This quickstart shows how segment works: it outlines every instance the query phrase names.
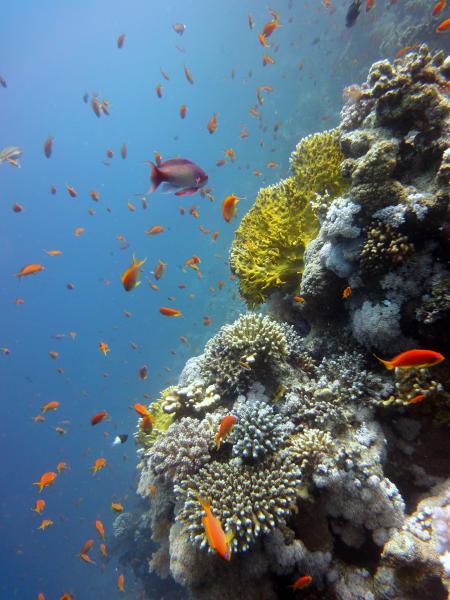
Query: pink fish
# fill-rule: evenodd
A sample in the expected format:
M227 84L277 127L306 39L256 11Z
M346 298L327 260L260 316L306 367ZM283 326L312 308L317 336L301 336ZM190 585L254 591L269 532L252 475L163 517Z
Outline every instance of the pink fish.
M162 189L163 193L167 193L174 192L176 196L180 196L193 195L208 182L208 175L198 166L194 163L185 159L178 158L166 161L156 165L150 161L147 161L151 169L150 177L152 185L148 193L155 191L162 182Z

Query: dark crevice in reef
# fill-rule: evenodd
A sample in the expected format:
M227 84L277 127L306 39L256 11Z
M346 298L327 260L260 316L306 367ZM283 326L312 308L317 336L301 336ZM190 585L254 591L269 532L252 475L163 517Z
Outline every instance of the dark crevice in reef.
M344 563L348 565L364 568L372 575L376 572L380 562L381 553L382 549L373 542L370 537L367 538L363 545L357 548L351 547L345 544L340 537L336 536L334 538L334 547L333 549L335 557L339 559Z

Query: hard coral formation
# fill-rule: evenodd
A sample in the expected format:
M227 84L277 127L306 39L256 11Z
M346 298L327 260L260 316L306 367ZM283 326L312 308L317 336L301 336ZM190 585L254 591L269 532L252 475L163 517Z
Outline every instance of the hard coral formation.
M175 488L178 498L183 501L183 508L176 518L188 525L190 539L202 548L209 547L201 519L204 513L197 498L202 497L210 501L213 514L219 518L225 531L232 529L234 533L232 547L234 551L244 551L250 548L259 536L270 531L279 524L283 524L294 509L301 474L300 470L286 453L280 453L257 465L242 465L234 459L227 463L213 462L202 468L197 474L185 479Z
M288 348L284 330L277 322L267 316L250 313L239 317L233 324L223 326L219 331L206 345L204 354L201 363L201 373L206 380L212 382L221 389L233 390L257 378L257 375L269 377L275 364L284 359L288 353Z
M251 308L263 302L277 289L292 290L297 287L304 267L304 252L307 245L316 235L319 229L319 223L311 203L317 194L323 195L327 192L330 200L344 190L346 185L339 172L342 156L339 146L337 131L333 130L303 138L291 156L291 166L293 176L267 188L261 189L251 210L246 214L236 232L236 238L232 245L230 253L230 267L238 276L240 293Z

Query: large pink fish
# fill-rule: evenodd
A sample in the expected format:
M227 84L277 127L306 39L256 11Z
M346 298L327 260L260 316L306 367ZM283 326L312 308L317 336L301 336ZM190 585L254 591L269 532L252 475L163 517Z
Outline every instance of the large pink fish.
M198 166L194 163L185 159L178 158L166 161L156 165L150 161L147 161L151 168L150 178L152 183L149 193L155 191L162 182L162 191L165 193L175 192L175 196L180 196L193 195L208 182L208 175Z

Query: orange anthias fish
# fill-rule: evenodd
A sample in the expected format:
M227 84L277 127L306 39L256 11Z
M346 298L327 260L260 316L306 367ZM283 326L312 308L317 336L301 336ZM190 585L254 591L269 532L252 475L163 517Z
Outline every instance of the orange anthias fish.
M160 280L164 273L164 272L166 265L163 261L160 260L155 267L153 271L153 275L156 280Z
M41 499L37 499L39 500L36 500L34 509L31 509L38 514L40 514L43 510L44 509L46 504L45 500Z
M46 157L46 158L50 158L52 154L53 144L54 138L51 136L49 136L46 140L44 144L44 153Z
M261 33L262 34L259 34L258 38L261 45L266 48L270 47L268 43L267 45L266 37Z
M149 229L145 231L146 235L155 235L161 233L165 231L163 226L158 225L154 225L156 226L153 226Z
M449 18L440 23L440 25L435 29L436 33L444 33L450 31L450 18Z
M219 426L219 430L215 436L215 441L217 449L219 449L221 442L232 430L234 426L237 421L236 417L232 415L227 415L223 417Z
M85 543L80 551L80 555L87 554L90 550L92 547L94 543L94 540L92 539L88 539Z
M121 277L121 281L125 290L130 291L136 287L141 283L138 279L142 269L141 270L142 265L146 262L147 258L138 261L133 254L133 261L132 265L125 270Z
M225 221L229 223L232 219L236 213L236 206L239 200L239 199L236 195L232 194L227 196L224 200L222 204L222 215Z
M38 486L39 490L39 492L42 492L43 488L49 486L53 484L57 476L58 475L54 472L45 472L40 478L39 482L35 482L32 484Z
M185 65L184 66L184 73L186 78L190 84L194 84L194 81L191 74Z
M68 466L66 462L61 461L61 462L58 463L56 469L57 467L57 473L60 474L63 470L67 470L68 468Z
M91 425L94 426L96 425L105 419L108 415L109 414L105 411L102 411L98 413L91 417Z
M263 66L266 66L268 64L275 64L275 59L273 59L270 55L264 54L262 57L262 62Z
M365 8L366 12L368 12L374 8L375 4L375 0L365 0Z
M25 266L16 274L17 279L18 278L22 278L29 275L35 274L44 270L45 268L43 265L39 264L29 264Z
M351 294L352 291L350 286L348 286L343 290L342 294L342 298L345 299L349 298Z
M94 475L100 470L104 468L106 464L106 459L102 458L97 458L94 464L91 468L92 472L93 470L93 475Z
M416 369L423 368L427 368L436 365L445 360L445 357L441 354L435 351L418 349L412 349L399 354L390 360L384 360L375 355L374 355L387 369L391 370L397 368L405 369L416 368Z
M106 356L109 351L110 353L110 349L107 343L106 343L102 341L100 342L99 343L99 350Z
M38 528L38 529L43 530L44 530L50 526L53 525L54 522L50 519L43 519Z
M212 117L210 119L207 124L207 128L210 134L212 134L216 131L217 127L217 121L218 113L214 113Z
M179 110L180 118L183 119L186 117L187 109L186 105L184 104L182 104Z
M122 48L124 44L125 38L125 33L123 33L118 36L116 44L119 49L123 49Z
M312 581L312 577L310 576L300 576L293 584L288 587L293 588L291 589L296 590L303 589L310 585Z
M95 522L95 526L100 537L103 541L105 538L105 532L103 523L99 520L96 520Z
M432 16L435 16L441 13L443 9L445 9L447 4L447 0L439 0L435 5L431 12Z
M161 307L160 306L159 311L162 315L169 317L177 317L182 316L182 312L180 310L166 307Z
M210 502L199 497L198 499L205 512L205 515L202 519L202 523L204 527L206 536L210 547L214 550L225 560L229 561L231 558L231 549L230 544L234 536L232 530L229 530L226 535L219 520L212 514Z
M53 257L62 255L62 251L58 250L44 250L44 251L48 256L52 256Z
M132 404L132 408L138 413L138 415L144 418L149 418L153 419L153 417L149 411L147 407L139 403Z
M73 198L77 197L77 193L74 187L66 183L66 188L69 195Z
M80 558L85 562L89 564L95 565L96 564L95 561L92 560L87 553L80 553Z
M38 592L37 600L45 600L45 596L41 591L39 594Z
M267 38L279 27L279 23L277 20L273 20L267 23L266 23L263 29L262 34L265 38Z
M116 512L122 512L124 509L123 505L121 503L117 502L112 502L111 505L112 510L113 510Z
M52 401L48 402L41 407L41 412L45 413L49 411L53 411L57 409L59 407L60 403L61 402L55 401Z
M107 557L106 545L104 543L100 543L99 547L101 555L105 558Z
M117 587L120 592L124 592L124 575L120 573L117 579Z

